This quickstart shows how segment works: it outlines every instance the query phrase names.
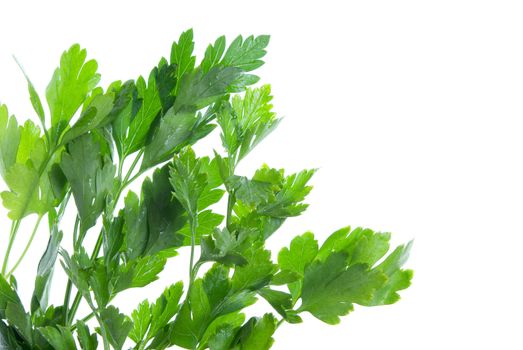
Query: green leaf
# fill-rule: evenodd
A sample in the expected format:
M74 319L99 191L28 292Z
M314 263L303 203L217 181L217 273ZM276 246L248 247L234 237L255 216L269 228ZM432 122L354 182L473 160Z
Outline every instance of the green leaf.
M205 52L204 58L201 63L200 67L204 73L208 72L211 68L218 65L222 57L225 50L226 45L226 41L225 36L221 36L215 41L214 45L209 44Z
M83 321L79 320L78 322L77 320L77 336L80 346L82 350L96 350L98 346L98 342L96 334L91 334L88 327L87 326Z
M193 111L176 113L172 107L161 119L157 128L156 128L149 144L144 147L144 156L141 168L147 169L155 165L168 160L184 146L188 144L194 132L198 122L198 118Z
M234 292L231 288L231 282L228 276L228 270L225 266L215 265L206 274L203 279L197 279L192 286L189 297L183 305L175 320L170 339L175 344L187 348L194 348L198 346L208 328L215 321L222 316L233 314L246 307L253 304L256 300L254 293L249 291ZM201 343L202 346L206 345Z
M18 342L17 337L15 332L12 328L7 326L4 322L0 320L0 349L11 350L22 350L21 346Z
M194 47L193 35L193 31L194 30L190 29L182 33L178 41L173 43L172 46L170 59L170 63L177 65L176 75L179 81L185 73L193 70L194 68L196 58L192 54Z
M81 219L82 229L84 232L95 224L98 217L102 212L105 206L106 196L112 191L115 172L115 167L108 156L102 157L100 149L100 143L96 141L91 134L86 134L70 142L68 147L68 151L63 153L61 163L61 167L71 186L71 190Z
M254 325L247 327L250 328L248 334L241 334L241 349L249 350L252 349L262 350L266 350L270 349L275 340L272 337L276 329L277 325L277 321L272 314L266 314L260 319L251 319L253 324Z
M174 159L170 169L170 182L174 190L173 194L178 200L189 214L191 216L195 216L198 211L198 200L207 184L207 177L205 173L201 172L201 164L195 155L194 151L189 147L181 151Z
M65 144L78 137L104 124L109 116L113 108L114 94L112 93L108 93L106 94L101 94L94 97L87 107L82 113L79 119L72 128L67 131L64 135L62 141Z
M11 326L13 326L21 337L32 346L33 342L33 328L31 322L30 316L25 312L21 303L16 303L8 302L5 311L5 317Z
M226 181L226 185L229 191L234 193L237 199L249 205L258 205L268 201L272 193L272 186L270 183L253 180L249 180L248 178L240 176L230 176Z
M26 80L28 85L28 89L31 103L37 115L40 120L42 126L45 130L45 115L40 98L35 88L22 66L19 62L15 57L15 61L19 67L23 74Z
M162 106L162 114L164 114L171 108L174 103L175 99L175 90L177 87L178 80L177 75L177 64L169 64L165 58L162 58L158 66L154 69L158 89Z
M294 311L292 310L293 306L293 299L291 295L287 293L281 291L275 290L268 288L263 288L258 291L258 294L264 298L284 319L291 323L299 323L302 321L300 317L296 315Z
M231 43L220 63L226 66L238 67L244 71L251 71L260 67L264 63L261 59L266 53L265 47L266 48L271 37L267 35L262 35L255 38L254 36L249 36L244 41L241 35L240 35Z
M143 287L158 279L158 275L163 269L166 263L166 258L161 257L154 255L150 256L147 256L133 260L124 265L120 265L117 274L117 281L115 284L115 293L131 288Z
M31 312L33 313L37 310L45 311L46 310L54 268L63 234L62 232L55 229L52 233L45 251L38 265L37 274L35 280L35 286L31 301Z
M231 265L245 265L248 261L244 258L240 252L240 245L242 242L226 228L220 229L215 227L214 234L203 238L201 241L201 252L200 261L204 262L211 261L216 261L228 266Z
M293 271L303 276L305 268L308 265L314 260L318 252L318 242L315 240L312 232L308 232L300 236L295 237L292 241L289 248L284 248L280 250L278 257L278 262L282 270L288 270Z
M117 350L121 350L128 335L133 326L131 321L124 315L120 313L118 309L113 306L108 307L100 312L100 316L108 333L108 339L111 345Z
M0 174L5 181L7 172L16 161L16 159L21 132L15 117L13 116L9 117L7 106L4 105L0 105Z
M333 253L323 262L317 261L306 268L304 277L302 295L302 304L299 311L307 311L319 319L329 324L336 324L340 322L339 317L347 314L353 310L353 303L365 305L371 301L376 291L387 281L387 277L379 271L371 270L366 264L357 264L347 267L347 255L343 253Z
M55 71L46 91L46 96L51 114L51 123L54 129L53 136L53 140L57 141L75 113L87 97L88 93L97 85L100 79L100 75L96 73L98 66L95 60L86 61L86 50L80 48L79 44L74 44L70 49L62 54L59 67Z
M150 325L151 319L151 312L149 302L146 300L139 304L138 308L133 311L131 316L133 327L129 334L129 338L131 338L136 344L144 340Z
M383 272L388 278L387 283L377 290L372 300L368 305L371 306L392 304L398 301L400 297L397 291L406 289L410 286L413 275L413 270L402 270L401 268L408 258L412 246L412 242L407 243L409 244L397 247L383 262L376 267L376 270Z
M28 120L20 129L20 135L18 147L16 155L16 163L12 164L5 175L5 180L10 190L2 192L1 196L5 207L9 210L9 217L13 220L18 220L32 213L43 215L48 211L56 204L49 178L46 173L49 166L55 160L50 158L47 152L44 139L40 135L40 129L32 122Z
M247 154L269 134L276 128L280 121L272 110L272 104L270 103L272 99L270 85L265 85L261 87L247 90L243 99L238 95L233 96L232 104L227 103L218 111L217 118L218 122L222 130L222 142L229 155L234 157L235 161L239 161L244 158Z
M203 108L217 101L225 95L228 91L229 86L242 74L240 69L233 67L214 67L205 73L201 70L195 70L189 74L185 74L183 78L180 82L179 92L173 107L176 114L181 111L194 112Z
M259 214L280 218L300 215L309 205L301 203L310 192L312 190L312 186L307 186L308 182L316 170L305 170L298 173L293 174L285 178L282 189L276 195L274 201L260 207L258 210Z
M238 291L248 289L258 289L268 284L276 270L276 265L273 264L271 260L271 255L270 251L263 249L263 247L259 245L254 245L245 251L243 255L247 261L246 265L237 267L234 272L232 279L232 289Z
M6 315L6 309L9 303L13 304L17 304L21 305L21 302L16 292L9 284L5 279L3 275L0 275L0 319L5 319Z
M162 294L151 307L151 325L149 333L150 336L154 335L167 326L170 321L178 311L180 306L179 303L183 293L183 282L178 282L165 289Z
M286 247L279 251L278 260L281 269L297 273L302 279L304 274L305 268L307 266L314 260L318 252L318 244L314 237L313 233L308 232L300 236L295 237L291 242L290 249ZM295 301L301 293L302 281L295 281L288 286Z
M76 349L76 345L72 334L70 330L60 326L55 327L43 327L38 329L42 335L49 343L55 350L71 350Z
M123 84L117 93L115 100L115 107L111 113L110 118L112 119L111 130L118 153L120 158L125 158L123 153L127 151L127 141L130 123L135 118L142 103L142 99L139 98L137 89L134 81L128 81Z
M146 137L150 130L151 126L162 107L159 92L156 83L155 73L153 69L149 76L147 85L143 77L139 77L136 83L136 85L138 96L142 101L141 106L134 118L130 122L127 137L124 143L124 155L128 155L140 149L145 143Z
M185 224L187 220L183 207L172 195L172 188L169 182L169 169L167 165L153 172L152 179L146 178L142 185L142 197L141 202L136 194L130 192L125 200L125 206L121 215L124 217L124 232L117 235L121 236L125 233L123 244L123 249L129 259L135 259L139 257L160 253L166 256L175 254L174 249L183 245L184 236L179 232Z

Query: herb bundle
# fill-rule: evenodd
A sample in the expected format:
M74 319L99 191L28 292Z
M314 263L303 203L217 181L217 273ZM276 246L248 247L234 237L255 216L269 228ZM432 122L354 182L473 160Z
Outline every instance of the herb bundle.
M0 174L9 188L0 195L12 222L0 276L0 349L121 349L132 345L134 349L165 349L174 345L188 349L270 349L274 333L282 322L299 323L306 312L329 324L336 324L357 305L370 306L390 304L399 300L398 291L409 287L413 271L401 269L408 255L410 244L399 246L389 253L390 234L359 228L345 227L333 233L320 245L311 232L296 237L274 257L263 245L287 219L304 213L314 169L291 174L264 165L251 176L238 175L235 168L281 121L272 110L270 86L252 87L260 78L250 73L262 65L269 36L237 37L228 47L223 36L208 46L198 66L193 55L193 33L189 29L173 44L169 60L163 57L147 78L112 83L105 90L98 86L97 61L87 59L86 51L76 44L64 52L46 90L47 112L27 75L30 99L40 126L29 119L22 125L0 104ZM191 249L186 286L172 275L173 283L153 300L143 300L130 315L124 315L111 302L123 290L143 287L157 280L167 261L182 248ZM47 247L39 263L30 305L24 306L17 293L16 272L34 238L45 221L50 232ZM209 157L197 157L191 146L215 130L219 129L224 150ZM62 305L49 305L48 296L62 291L51 288L54 269L63 268L68 278ZM36 223L25 250L18 252L12 250L23 219L36 215ZM242 310L264 298L272 309L265 314L247 319ZM74 227L62 227L61 220L67 206L75 204L77 216ZM139 194L126 190L127 186L149 171ZM93 250L86 250L85 237L98 237ZM215 212L221 200L227 203L224 215ZM81 302L89 307L89 314L78 315ZM69 252L60 245L68 239L73 248Z

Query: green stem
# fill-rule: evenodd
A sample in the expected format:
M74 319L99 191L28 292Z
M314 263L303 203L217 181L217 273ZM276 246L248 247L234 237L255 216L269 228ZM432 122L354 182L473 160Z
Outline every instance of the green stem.
M8 277L13 274L24 258L32 243L39 226L42 219L43 215L39 215L32 232L28 242L21 255L7 275L7 277Z
M82 322L85 323L87 322L95 316L93 312L90 313L81 319ZM75 324L71 325L70 328L71 331L75 331L77 326L76 322Z
M96 310L97 309L93 306L91 302L88 302L89 306L91 307L92 311L96 318L100 326L101 333L103 341L104 346L104 350L110 350L110 346L109 345L107 331L105 326L101 318L101 317Z
M228 227L231 225L232 215L233 208L236 201L234 193L229 193L228 200L227 209L226 226Z
M17 232L19 228L21 220L16 220L12 222L9 238L9 241L7 249L4 258L2 268L2 275L6 274L9 257L10 253L16 237Z
M63 304L64 309L65 317L64 315L66 325L69 325L71 320L69 318L69 305L72 288L72 282L69 278L68 280ZM76 218L73 233L73 247L75 248L77 244L78 232L79 225L80 221L79 215L77 215Z
M189 275L190 277L188 290L188 294L189 292L193 283L195 279L194 262L194 258L196 242L196 234L198 223L197 219L197 215L191 214L191 247L190 264Z

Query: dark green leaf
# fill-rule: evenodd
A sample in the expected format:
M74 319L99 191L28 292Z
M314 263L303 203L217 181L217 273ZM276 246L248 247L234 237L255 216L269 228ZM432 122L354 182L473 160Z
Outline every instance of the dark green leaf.
M112 162L107 156L102 157L100 150L100 143L96 142L94 138L91 134L86 134L76 139L69 144L68 151L62 155L61 167L71 186L71 189L78 209L82 224L82 231L84 232L95 224L98 217L102 212L105 206L106 196L112 191L115 172L115 167Z
M100 312L100 316L108 333L108 339L111 345L117 350L121 350L128 335L132 327L132 322L124 315L120 313L118 309L113 306L108 307Z
M98 345L98 342L96 334L91 334L89 330L89 329L85 323L81 321L77 321L77 335L80 346L82 350L96 350Z
M64 135L62 141L64 144L104 124L109 116L114 106L113 102L114 100L114 93L108 93L106 94L101 94L94 97L87 107L82 113L79 119L72 128L67 131Z
M55 350L72 350L76 349L76 345L72 334L70 330L63 327L60 326L56 327L47 327L39 328L39 331L43 336Z
M9 303L21 305L21 302L16 292L9 284L1 274L0 277L0 318L5 320L5 314L7 306Z

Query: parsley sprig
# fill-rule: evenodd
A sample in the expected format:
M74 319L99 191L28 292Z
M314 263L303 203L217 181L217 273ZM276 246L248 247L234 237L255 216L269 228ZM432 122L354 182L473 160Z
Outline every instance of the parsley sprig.
M0 105L0 174L8 188L0 194L11 221L0 277L0 349L124 349L165 349L174 345L188 349L270 349L275 331L283 322L300 323L305 312L328 324L336 324L357 305L370 306L391 304L399 300L398 291L409 287L413 271L402 269L412 244L402 245L389 252L390 234L350 226L336 231L321 245L311 232L296 237L276 255L265 248L265 242L290 218L304 213L314 169L291 174L264 165L251 175L237 174L238 164L276 128L280 121L273 109L270 85L256 86L259 77L251 73L262 65L269 39L268 35L235 38L228 46L223 36L207 47L204 57L197 65L192 30L185 31L173 45L169 58L162 58L147 77L113 82L105 90L99 86L98 64L77 43L64 52L45 92L46 108L25 72L31 102L40 126L29 119L21 126L5 105ZM140 302L130 316L122 314L113 301L124 290L144 287L158 279L168 260L184 249L190 249L187 284L178 281L187 276L168 276L173 282L157 298ZM38 228L47 220L49 233L47 247L38 265L32 298L28 307L20 300L15 276L32 243L45 241ZM191 147L218 128L224 148L210 157L199 157ZM48 295L62 292L51 281L58 264L65 271L67 282L62 305L49 305ZM12 251L19 232L29 217L36 218L25 248L20 252ZM267 301L268 313L246 319L244 309L263 299ZM62 220L67 208L74 205L76 216L74 227L63 227ZM126 187L142 178L140 194L130 191ZM216 210L222 200L228 204L223 215ZM90 311L83 316L77 311L83 302ZM63 248L64 239L72 242L72 250ZM97 243L89 251L86 237Z

